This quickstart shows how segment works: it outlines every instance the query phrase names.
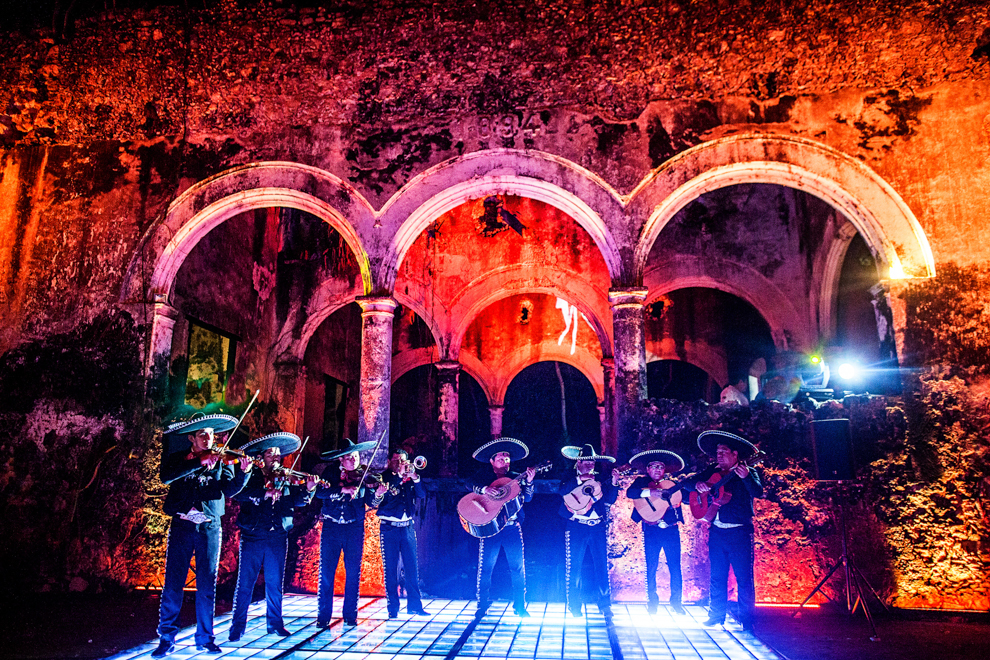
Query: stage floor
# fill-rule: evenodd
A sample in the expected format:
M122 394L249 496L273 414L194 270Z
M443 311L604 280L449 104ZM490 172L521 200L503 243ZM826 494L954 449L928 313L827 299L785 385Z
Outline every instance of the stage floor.
M688 606L686 615L676 615L662 606L657 614L649 615L644 604L614 603L612 625L608 625L595 606L585 608L591 612L579 619L566 614L563 603L529 603L530 618L518 618L505 603L496 603L484 618L474 619L475 602L425 598L424 607L431 615L417 618L403 614L389 621L384 598L361 598L357 628L345 627L338 617L326 631L316 630L316 596L286 595L283 606L285 627L294 634L285 638L266 634L264 600L251 604L246 632L238 642L227 642L230 614L215 618L216 641L224 651L220 656L195 651L194 625L182 630L176 638L176 651L167 658L245 658L291 660L411 660L425 656L429 658L473 658L484 659L513 658L577 660L596 660L606 658L648 660L753 660L778 660L782 657L730 619L725 627L704 628L701 623L708 616L703 608ZM157 645L157 639L111 657L115 660L147 658ZM335 598L334 613L341 613L341 597Z

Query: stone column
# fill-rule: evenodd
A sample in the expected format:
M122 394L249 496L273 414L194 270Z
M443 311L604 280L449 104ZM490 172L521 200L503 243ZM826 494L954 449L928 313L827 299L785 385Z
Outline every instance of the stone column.
M177 321L181 316L181 312L164 301L154 302L149 351L145 368L145 374L149 381L149 389L165 391L170 370L170 361L174 328Z
M291 432L303 437L306 375L306 370L302 363L296 360L276 363L273 396L279 407L279 421L284 431ZM320 439L315 439L317 445Z
M648 293L647 289L631 288L627 289L614 289L609 292L609 301L612 310L615 371L616 422L617 450L622 459L632 454L635 447L633 425L641 403L646 399L646 365L644 319L644 302Z
M502 432L502 422L504 409L504 405L498 404L492 404L488 407L490 408L491 424L491 435L493 439L501 436Z
M905 355L906 307L902 295L906 285L898 281L893 287L890 283L879 283L870 288L871 302L874 307L879 345L879 358L885 369L872 385L886 392L899 391L903 385L899 365L899 356Z
M618 448L615 430L615 367L613 358L604 358L602 362L603 376L603 399L598 407L599 411L601 435L601 445L603 453L618 458L617 454Z
M445 361L435 363L438 373L439 387L438 400L439 418L441 433L441 452L440 477L449 477L456 476L458 463L458 406L459 398L458 391L461 366L457 361Z
M394 314L397 303L392 298L367 296L356 299L362 310L362 346L361 350L358 434L357 443L369 441L377 443L377 450L370 461L374 468L384 468L388 461L392 346L392 333Z

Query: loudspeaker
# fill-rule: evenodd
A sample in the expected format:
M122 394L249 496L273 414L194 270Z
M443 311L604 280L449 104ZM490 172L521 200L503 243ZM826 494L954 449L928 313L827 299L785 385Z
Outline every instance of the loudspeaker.
M819 480L854 480L854 471L852 447L850 429L850 423L848 419L834 419L811 421L811 434L814 458L815 478Z

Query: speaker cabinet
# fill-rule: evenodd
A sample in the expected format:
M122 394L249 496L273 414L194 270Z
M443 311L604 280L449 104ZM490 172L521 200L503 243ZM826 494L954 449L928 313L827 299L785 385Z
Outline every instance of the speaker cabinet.
M850 429L850 423L848 419L835 419L811 421L811 432L814 460L815 478L819 480L854 480L853 456Z

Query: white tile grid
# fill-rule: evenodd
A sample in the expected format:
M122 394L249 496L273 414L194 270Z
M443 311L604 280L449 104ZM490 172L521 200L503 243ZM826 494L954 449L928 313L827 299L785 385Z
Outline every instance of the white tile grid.
M227 642L231 614L216 617L214 631L224 653L215 657L195 650L195 625L182 630L176 638L177 651L168 657L174 659L250 658L260 660L281 656L280 660L411 660L424 657L437 659L446 656L475 616L475 602L424 599L424 608L431 613L430 617L412 617L401 612L397 619L388 619L385 599L361 598L359 602L359 626L348 629L338 617L329 628L317 634L315 596L287 595L283 604L284 625L293 634L285 638L267 634L264 600L250 605L246 630L239 642ZM613 657L604 617L593 607L583 618L568 617L562 603L530 603L530 618L517 618L507 603L493 605L458 652L458 657L489 660L497 658L540 660L602 660ZM663 607L655 615L648 614L643 604L616 603L613 620L616 637L626 660L780 660L780 656L750 633L741 632L737 623L731 621L727 627L706 628L700 623L708 615L702 607L687 607L688 615L677 615ZM111 660L144 660L158 644L150 642L113 656ZM341 612L342 598L336 597L333 612Z

